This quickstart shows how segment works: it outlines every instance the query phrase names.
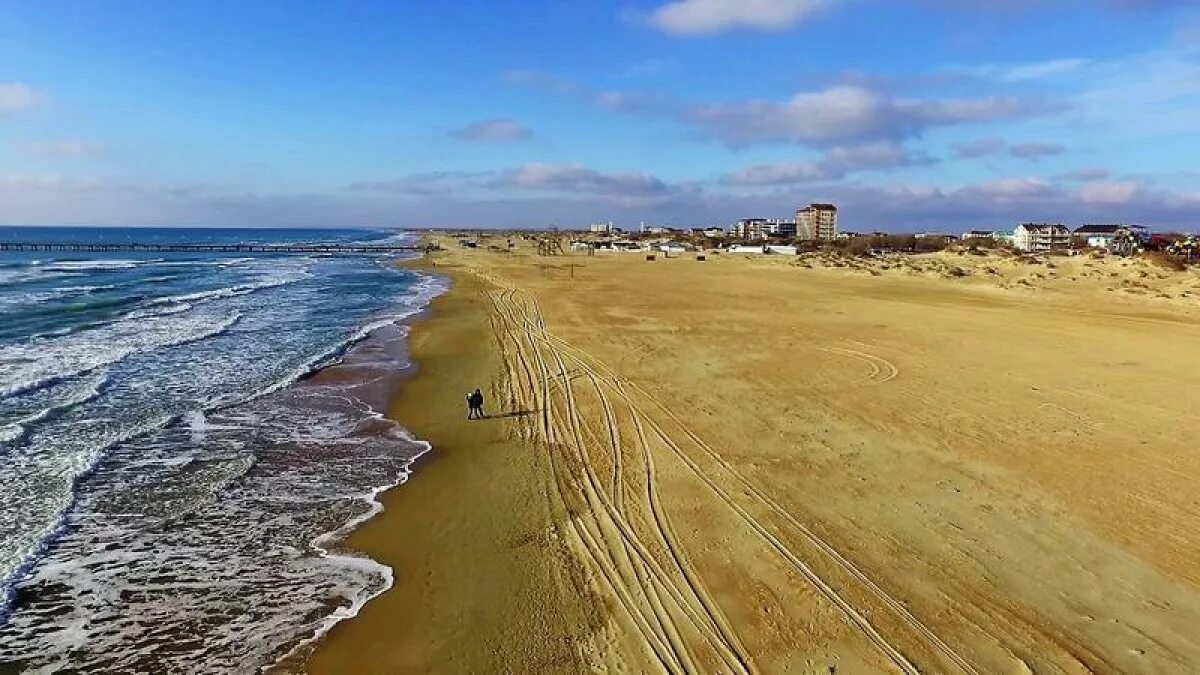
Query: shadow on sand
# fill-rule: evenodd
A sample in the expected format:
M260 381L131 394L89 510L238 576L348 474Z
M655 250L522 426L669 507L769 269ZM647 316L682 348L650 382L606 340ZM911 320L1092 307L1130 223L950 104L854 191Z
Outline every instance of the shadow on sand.
M516 411L487 415L485 415L479 419L486 420L493 420L522 417L534 414L538 411L536 410L520 410Z

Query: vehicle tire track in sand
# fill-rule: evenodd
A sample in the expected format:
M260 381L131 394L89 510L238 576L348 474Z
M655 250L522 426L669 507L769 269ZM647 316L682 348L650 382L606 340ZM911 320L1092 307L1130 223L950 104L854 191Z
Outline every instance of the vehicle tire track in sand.
M578 514L589 511L578 506L566 496L577 492L563 484L569 480L564 474L554 451L548 454L554 480L553 489L559 503L568 514L566 535L574 539L575 545L571 548L584 556L583 562L591 568L594 582L607 591L632 625L637 637L665 672L684 672L671 650L666 645L666 640L649 626L631 598L623 592L624 586L616 580L613 568L593 535L587 529ZM544 369L544 362L534 362L523 346L517 333L513 332L503 314L495 313L498 320L497 335L502 342L501 353L514 357L506 362L506 368L518 386L517 396L527 387L532 399L536 400L539 382L542 389L542 400L548 403L550 379ZM551 419L553 412L543 405L540 425L526 424L522 428L531 440L542 436L551 448L557 431ZM492 295L493 306L498 308L499 297ZM517 365L525 374L524 378L516 376Z
M861 570L800 522L789 512L759 489L731 465L663 404L632 382L630 386L664 413L699 447L709 455L762 503L797 529L805 538L869 591L934 648L964 672L977 673L973 666L957 653L935 633L913 616L905 606L881 588ZM609 370L609 379L618 389L635 415L646 420L655 431L689 466L698 477L707 484L757 532L844 612L886 654L905 672L919 672L899 650L889 644L859 612L816 575L814 571L741 507L679 447L661 427L647 417L628 396L621 379ZM580 367L602 378L586 361L591 361L608 370L594 357L545 331L543 319L539 316L526 326L536 326L545 339L555 341L565 348L578 354L572 357ZM847 349L842 351L879 364L880 382L887 382L899 375L899 369L887 359Z
M736 648L731 649L729 644L722 645L723 637L719 632L711 617L706 621L701 612L689 602L687 598L671 585L667 585L666 589L681 609L701 632L704 639L718 649L727 666L736 671L750 671L746 658L740 654L743 650ZM689 585L699 598L701 603L699 609L711 612L712 602L705 602L707 594L694 586L694 575L690 576L685 565L680 571L689 581ZM667 549L673 551L674 559L680 564L676 546L671 533L658 531L660 540ZM650 554L639 546L641 551L651 570L661 578L667 576ZM530 321L527 315L521 315L526 326L540 332L542 323L536 320ZM590 471L592 462L584 453L581 457L583 469ZM557 358L561 370L565 364L555 350L552 354ZM617 425L613 421L609 428L615 433ZM576 446L586 453L586 445L580 444ZM647 485L656 492L656 484L652 482ZM593 473L588 480L597 481ZM568 401L574 404L574 395ZM640 541L634 539L634 543L640 545ZM531 337L537 337L531 330ZM602 494L598 489L596 494Z
M863 615L817 575L814 570L796 555L764 526L744 509L718 484L701 469L663 429L632 401L625 389L622 382L614 378L613 384L639 424L644 423L654 430L656 434L693 472L706 485L776 551L790 563L816 588L844 613L851 622L895 664L904 672L911 673L919 672L900 651L888 642ZM526 330L531 336L538 337L551 345L557 342L566 347L573 349L568 343L549 334L544 328L544 319L536 317L524 320ZM598 375L584 359L575 356L574 360L584 369ZM564 363L561 370L567 370Z
M725 655L737 660L736 664L749 671L750 667L743 655L745 651L729 623L693 569L684 549L677 544L678 538L674 532L669 518L661 506L652 451L642 430L638 413L631 409L632 417L635 424L644 462L648 506L656 527L659 541L670 554L676 571L683 576L706 616L702 619L693 615L693 621L707 620L719 640L730 651ZM582 363L606 412L606 422L609 433L618 435L618 429L610 400L604 390L604 381ZM533 305L536 321L543 338L547 335L540 308L534 299ZM563 364L562 354L551 348L558 363ZM684 607L694 613L696 609Z
M931 630L926 627L900 602L881 588L856 566L795 518L792 514L763 492L697 435L664 404L634 383L628 382L630 386L673 421L697 446L704 450L724 469L734 476L744 488L772 511L790 523L808 541L828 556L893 611L907 624L963 671L969 673L979 673L975 668ZM814 583L820 587L826 584L817 577ZM842 608L858 613L848 604ZM791 552L780 551L787 558ZM834 600L837 605L842 606L841 600ZM749 521L754 519L746 514ZM619 379L613 374L613 380Z
M503 323L520 319L528 345L526 349L508 326L498 327L498 335L516 343L517 359L526 371L530 386L535 378L542 381L542 431L548 444L568 446L563 439L572 438L583 472L582 476L568 467L565 473L560 458L553 457L560 500L571 503L564 491L570 487L578 488L590 505L582 511L593 516L606 515L600 522L592 523L596 533L588 527L577 528L580 540L609 590L616 594L637 628L665 669L672 671L681 667L694 671L695 665L679 635L679 631L659 592L660 587L693 625L702 639L713 647L727 668L740 672L753 672L739 645L729 645L702 600L697 608L670 580L628 525L621 520L622 510L605 498L599 477L593 472L571 383L568 377L560 384L567 418L561 419L555 410L561 406L553 397L549 385L554 377L535 340L540 341L532 327L542 332L544 324L535 315L532 321L509 292L492 295L494 306ZM606 529L615 530L624 549L635 551L623 561L614 559L612 546L605 547ZM650 620L643 608L618 581L618 576L627 584L640 587L654 620ZM619 435L614 417L606 415L611 446L619 451ZM550 350L561 375L570 371L555 350ZM674 547L672 534L660 531L668 548ZM605 398L605 409L613 416L611 403ZM539 378L532 372L531 363L541 373ZM602 396L604 388L593 379Z
M871 372L863 382L874 384L882 384L892 381L900 375L900 368L890 360L875 355L860 351L841 347L817 347L818 350L851 358L864 362L871 368Z

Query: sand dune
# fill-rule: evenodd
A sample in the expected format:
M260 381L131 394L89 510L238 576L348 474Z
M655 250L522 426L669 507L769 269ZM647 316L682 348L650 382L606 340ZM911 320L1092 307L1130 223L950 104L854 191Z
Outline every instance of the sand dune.
M1200 667L1200 505L1191 486L1200 458L1185 430L1200 394L1195 378L1200 317L1189 293L1198 277L1137 262L1086 258L1036 261L949 254L848 261L828 256L679 258L648 263L641 256L539 257L526 248L510 255L481 250L444 253L434 263L484 295L495 357L491 399L520 414L503 421L505 434L524 451L546 459L522 476L546 505L505 514L544 534L521 551L550 562L554 581L510 592L515 612L535 601L565 608L562 629L572 657L554 667L680 672L1084 672L1191 672ZM537 663L546 646L540 636L507 636L465 671ZM370 650L370 611L334 636L332 647ZM445 578L472 577L486 561L458 560ZM482 621L453 629L483 639L495 631ZM1144 283L1147 293L1123 293L1123 281ZM439 631L412 616L413 631ZM486 506L458 505L464 516Z

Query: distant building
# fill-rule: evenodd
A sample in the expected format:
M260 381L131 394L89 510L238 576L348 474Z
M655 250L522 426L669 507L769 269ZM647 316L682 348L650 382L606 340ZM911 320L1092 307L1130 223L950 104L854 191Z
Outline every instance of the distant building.
M1069 248L1072 240L1071 230L1064 225L1043 223L1042 224L1024 223L1015 228L1013 235L1013 245L1019 250L1029 252L1039 252Z
M936 242L936 244L943 246L948 246L952 245L958 240L957 236L948 233L928 232L921 232L913 235L915 240L926 246L931 242Z
M773 236L789 239L795 239L798 233L797 225L795 221L779 219L771 221L770 226L770 231Z
M764 245L734 245L725 250L729 253L763 254L767 253L767 247Z
M589 226L589 232L596 233L611 234L614 230L613 221L609 221L604 223L594 223Z
M973 240L992 240L996 239L996 233L992 231L976 230L972 230L962 234L961 240L965 242L969 242Z
M709 227L702 230L701 234L705 237L714 239L726 237L726 232L723 228L717 227Z
M1149 238L1146 228L1140 226L1116 224L1087 224L1077 228L1074 232L1075 237L1086 240L1087 246L1095 248L1110 248L1120 232L1126 231L1133 235L1137 240L1145 241Z
M836 239L838 234L838 211L835 205L814 203L797 211L796 218L796 236L802 240L832 241Z
M640 232L644 234L658 235L673 234L680 232L676 228L665 226L647 225L643 222L640 226Z
M772 237L795 238L796 234L796 224L790 221L777 219L752 218L738 221L733 228L733 237L744 239L766 239Z

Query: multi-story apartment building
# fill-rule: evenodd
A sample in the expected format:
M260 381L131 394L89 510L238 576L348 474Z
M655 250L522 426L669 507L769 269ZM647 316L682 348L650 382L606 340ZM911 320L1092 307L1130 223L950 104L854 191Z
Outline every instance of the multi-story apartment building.
M752 218L741 220L733 226L732 234L735 238L746 239L766 239L772 237L789 238L796 238L796 224L792 221L777 219Z
M1036 223L1025 223L1016 227L1013 233L1013 246L1019 250L1029 252L1038 252L1061 249L1068 249L1071 245L1072 235L1071 230L1062 224Z
M836 240L838 233L838 222L837 207L831 204L824 204L814 203L797 211L796 218L796 227L797 237L804 240L829 241Z

